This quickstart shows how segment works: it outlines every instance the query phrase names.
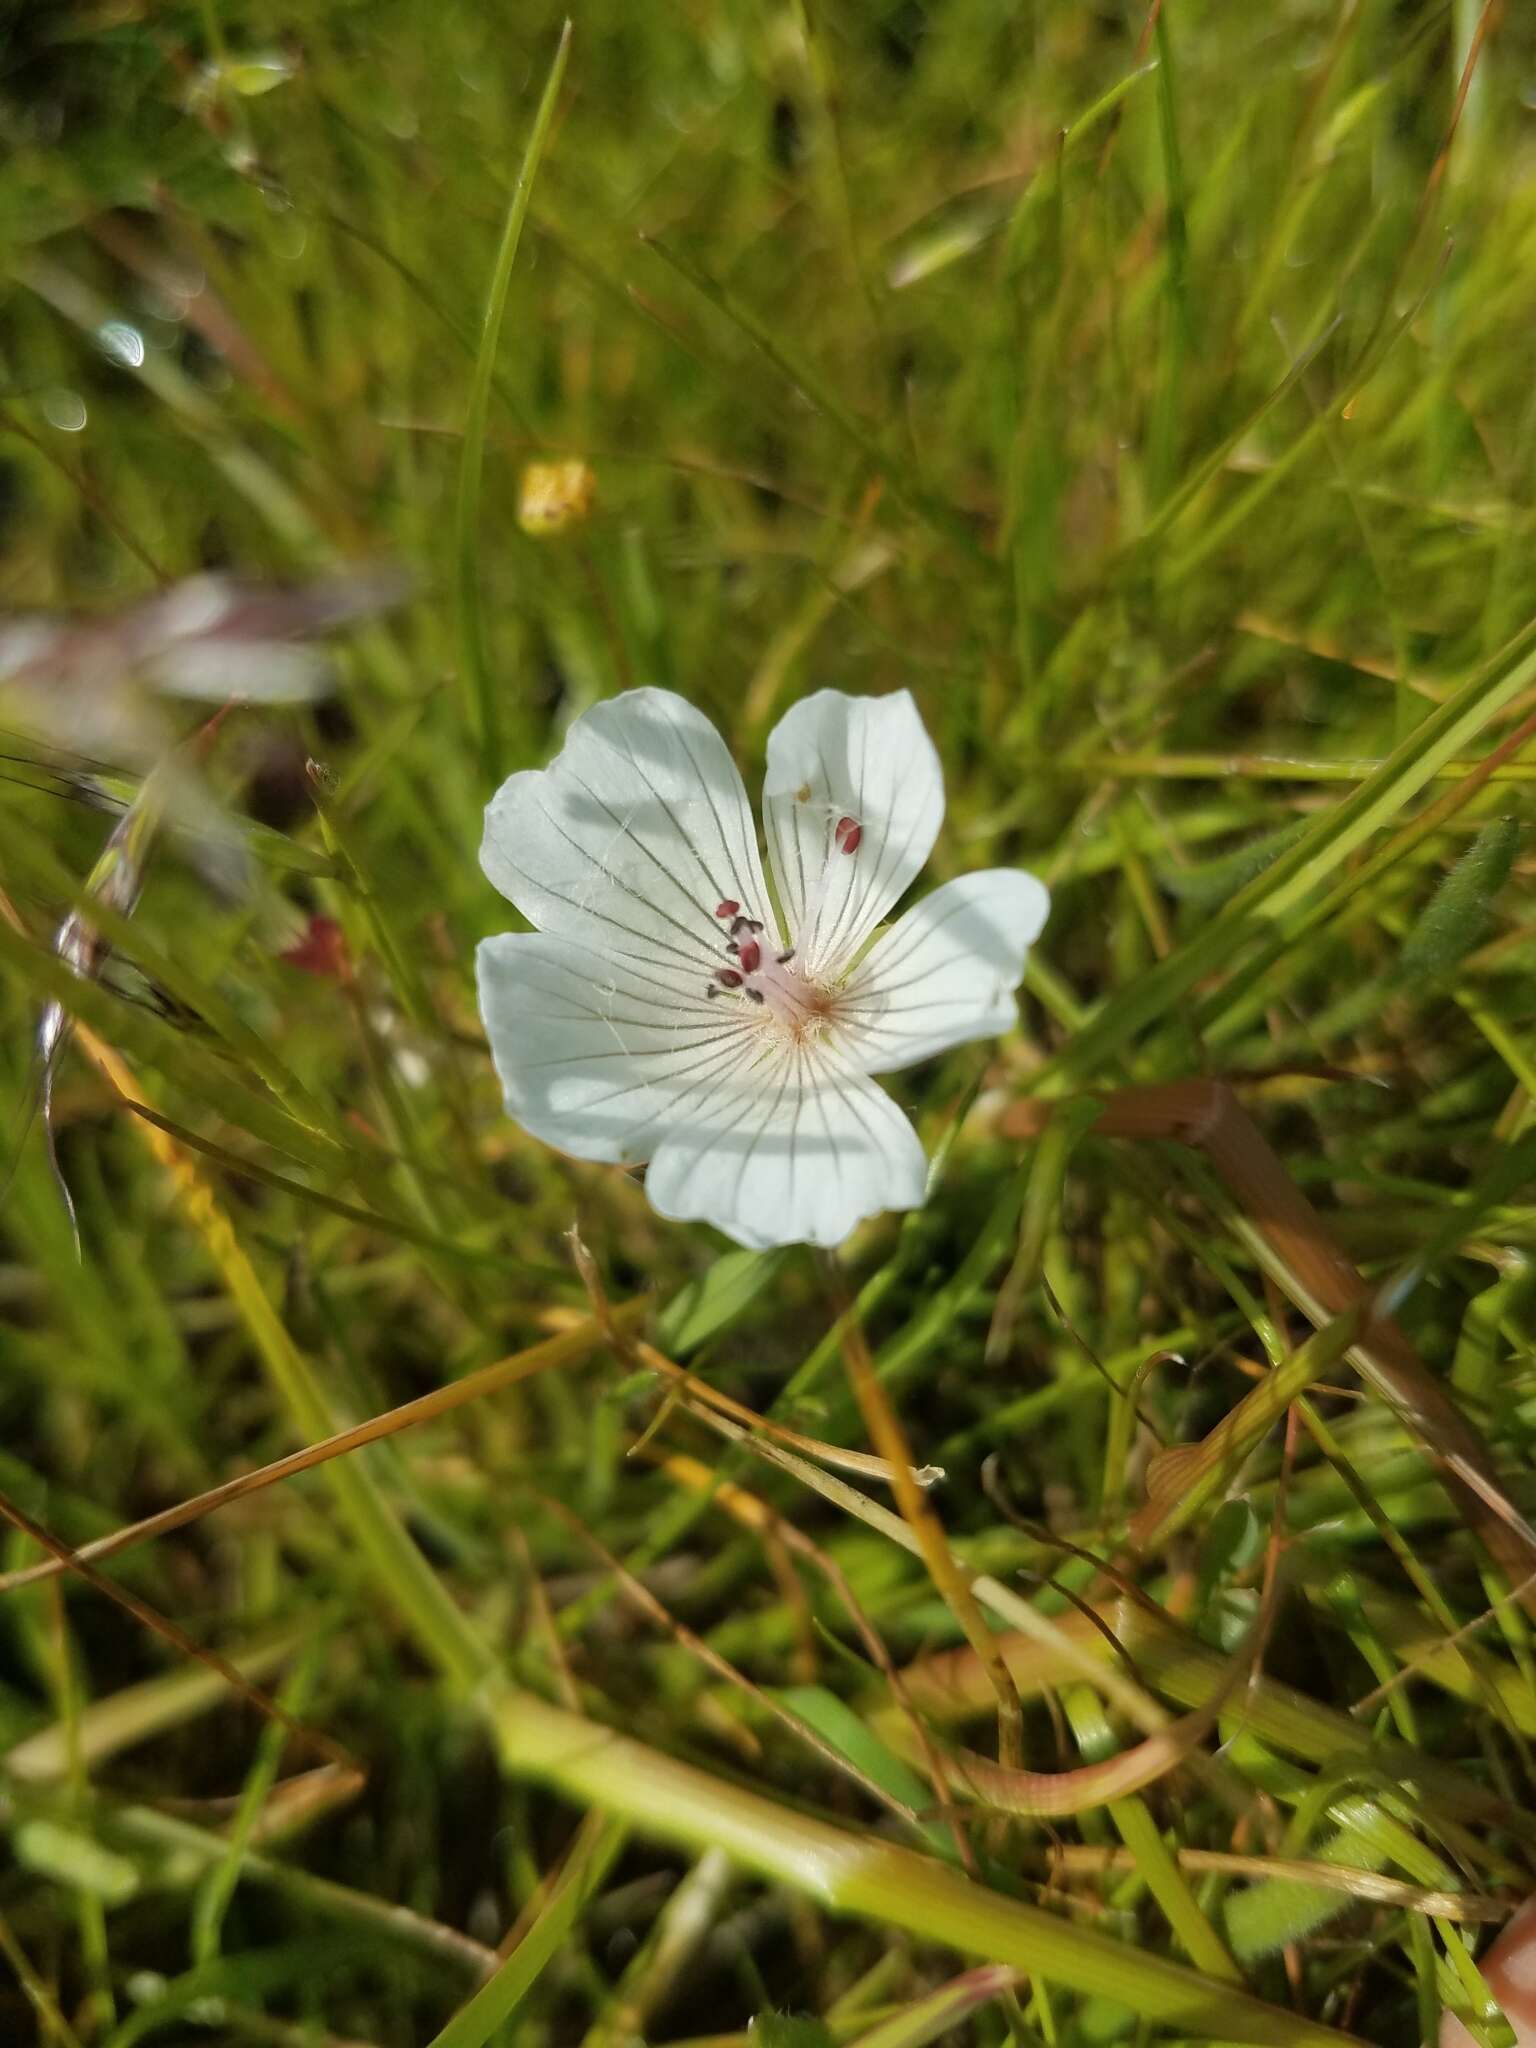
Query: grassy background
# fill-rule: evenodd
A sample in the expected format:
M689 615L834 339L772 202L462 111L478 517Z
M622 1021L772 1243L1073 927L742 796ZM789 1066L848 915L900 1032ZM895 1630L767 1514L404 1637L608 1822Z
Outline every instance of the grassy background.
M867 1450L824 1274L805 1253L752 1262L654 1216L625 1176L555 1158L502 1118L469 980L473 942L511 920L474 860L490 772L543 761L584 705L641 680L677 687L718 720L751 777L775 716L805 688L913 689L942 752L951 804L932 874L1017 861L1050 880L1055 905L1016 1035L895 1082L945 1169L925 1212L866 1226L843 1253L877 1363L958 1557L1048 1618L1111 1590L1092 1561L1114 1558L1189 1631L1179 1660L1116 1609L1134 1695L1110 1706L1042 1652L1017 1664L1029 1768L1059 1773L1132 1745L1136 1700L1197 1706L1255 1624L1267 1686L1227 1699L1226 1745L1118 1797L1089 1780L1070 1813L967 1829L978 1886L1124 1944L1096 1996L1056 1950L952 2038L1078 2044L1183 2039L1194 2022L1156 2019L1160 1957L1202 1969L1206 2034L1284 2041L1227 1987L1386 2045L1431 2038L1447 2002L1493 2043L1469 1953L1529 1882L1536 1667L1520 1606L1504 1602L1462 1653L1435 1647L1502 1592L1415 1432L1340 1365L1147 1557L1123 1549L1154 1449L1201 1438L1308 1334L1259 1238L1266 1218L1171 1146L1001 1133L1007 1098L1225 1075L1367 1275L1424 1261L1402 1319L1434 1379L1453 1383L1526 1509L1536 1406L1530 1199L1529 762L1465 779L1531 708L1536 33L1523 10L1380 0L1255 8L964 1L582 7L495 348L478 521L455 526L475 357L504 215L559 37L559 9L458 1L59 5L11 8L1 72L0 560L6 606L107 610L204 565L290 580L357 557L408 565L412 600L340 646L331 702L231 719L208 770L224 802L255 822L252 886L222 899L169 834L106 980L70 998L184 1138L159 1149L82 1043L59 1068L55 1123L84 1257L32 1130L0 1216L0 1488L61 1538L78 1543L523 1349L587 1309L564 1233L577 1220L610 1296L659 1309L661 1343L741 1401L823 1441ZM760 2027L769 2044L931 2037L916 2003L976 1955L1026 1960L980 1911L915 1910L911 1870L854 1898L815 1850L820 1820L959 1865L854 1599L936 1740L988 1749L994 1700L975 1662L931 1684L965 1617L885 1529L720 1439L611 1347L127 1553L106 1572L366 1765L359 1788L95 1587L35 1585L0 1600L0 2036L20 2041L675 2042L790 2010L828 2031ZM4 1088L22 1119L50 934L83 888L110 824L16 707L0 821L0 880L35 943L4 933ZM592 465L591 516L542 538L519 527L522 470L553 453ZM538 1699L622 1728L645 1748L593 1773L539 1736ZM279 957L316 911L341 921L356 977L317 980ZM464 647L478 633L496 716L485 748ZM1291 1867L1322 1856L1349 1874L1323 1891ZM495 1997L453 2018L508 1943ZM662 1759L699 1768L690 1807Z

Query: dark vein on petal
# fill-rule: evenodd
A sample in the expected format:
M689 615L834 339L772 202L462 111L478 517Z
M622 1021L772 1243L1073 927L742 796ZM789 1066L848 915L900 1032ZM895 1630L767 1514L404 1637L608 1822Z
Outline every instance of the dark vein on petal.
M710 931L715 930L712 913L690 895L684 886L616 811L573 770L567 769L569 776L611 820L621 835L632 843L708 922ZM663 907L629 885L567 834L557 824L556 828L593 864L610 884L672 926L692 943L701 947L709 958L714 959L713 948L688 926ZM651 795L665 807L665 799L647 782Z
M708 1056L675 1073L658 1076L640 1076L626 1086L612 1091L585 1109L573 1115L610 1114L613 1105L638 1092L657 1095L659 1106L650 1113L654 1121L664 1125L676 1117L678 1101L686 1101L691 1094L701 1092L704 1085L712 1085L734 1063L730 1053L717 1049ZM669 1088L663 1084L677 1082L688 1084L683 1095L668 1101Z
M673 1024L711 1014L706 997L690 1003L670 990L653 998L633 988L621 989L609 981L582 982L573 975L574 986L552 986L523 971L510 992L517 997L528 991L544 996L547 1000L573 1004L578 1014L618 1021L618 1012L599 1007L602 998L608 996L645 1006ZM629 1019L650 1029L663 1028L653 1019Z
M749 828L753 822L744 783L727 755L727 760L735 780L735 792L741 796L736 818L737 830L741 834L744 857L739 862L731 847L729 835L718 810L708 776L693 753L686 728L679 726L674 729L690 765L698 774L727 858L736 874L738 887L734 892L729 888L720 891L717 900L736 892L743 901L755 888L760 878L756 875L756 863L749 850Z
M662 953L679 961L692 972L697 972L698 963L662 936L641 932L596 905L571 896L540 879L534 872L507 857L506 864L514 873L524 876L540 893L568 907L583 917L590 917L630 939L646 938ZM648 910L660 909L607 872L600 861L545 813L546 819L589 864L597 869L604 881ZM656 964L650 957L620 951L615 957L645 964ZM693 944L702 944L690 929L668 918ZM713 965L714 953L706 951L704 957ZM548 933L549 937L558 939L560 934Z

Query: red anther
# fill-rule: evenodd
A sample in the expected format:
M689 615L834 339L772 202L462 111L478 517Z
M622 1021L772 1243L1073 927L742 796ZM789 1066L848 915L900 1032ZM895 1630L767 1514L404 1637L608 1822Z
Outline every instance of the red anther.
M734 917L740 912L740 904L732 899L724 899L717 906L713 915L720 919L729 919Z
M744 973L749 974L756 972L761 962L761 948L756 940L749 938L740 943L738 953L739 963Z
M309 974L342 982L350 978L351 969L347 946L341 927L333 918L317 914L311 916L302 937L293 945L282 951L278 957L287 964Z
M859 846L862 835L862 828L858 820L846 815L838 820L834 830L834 839L839 848L846 854L852 855Z
M721 985L728 988L736 988L742 986L743 976L734 969L730 968L723 968L716 971L716 978Z

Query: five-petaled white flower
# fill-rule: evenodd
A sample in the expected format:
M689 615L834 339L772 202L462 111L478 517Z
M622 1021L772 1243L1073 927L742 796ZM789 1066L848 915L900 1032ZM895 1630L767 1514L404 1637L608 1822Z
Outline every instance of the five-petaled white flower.
M647 1165L646 1194L663 1217L708 1220L744 1247L839 1243L861 1218L923 1202L927 1164L915 1128L870 1078L1012 1026L1026 953L1047 916L1047 889L1022 870L975 872L937 887L864 952L866 943L929 857L944 811L940 762L909 693L864 700L825 690L794 705L769 738L762 814L779 907L769 895L743 781L715 727L679 695L644 687L597 706L575 721L553 765L508 778L487 808L481 864L537 931L485 939L477 957L480 1007L510 1114L533 1135L581 1159Z

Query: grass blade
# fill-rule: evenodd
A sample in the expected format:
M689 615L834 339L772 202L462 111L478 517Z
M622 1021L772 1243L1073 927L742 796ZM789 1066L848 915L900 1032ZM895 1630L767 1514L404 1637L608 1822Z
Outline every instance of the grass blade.
M499 2027L515 2013L542 1972L568 1942L582 1907L588 1902L622 1848L627 1831L625 1825L593 1816L585 1824L558 1878L533 1923L497 1972L433 2039L428 2048L483 2048Z
M495 683L488 669L481 619L479 563L481 491L488 416L506 300L534 183L553 120L571 43L572 23L565 20L509 204L485 306L466 414L456 501L456 596L459 648L467 706L478 736L482 776L488 786L500 779L500 722Z

